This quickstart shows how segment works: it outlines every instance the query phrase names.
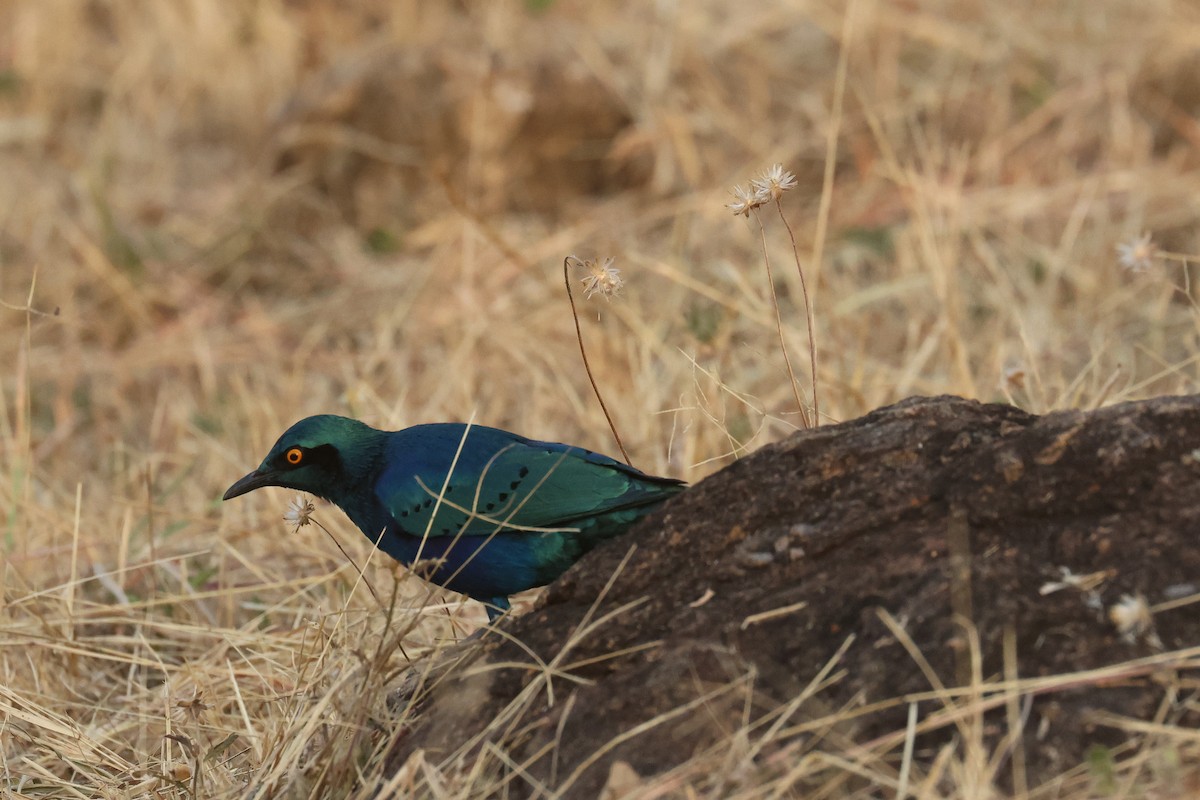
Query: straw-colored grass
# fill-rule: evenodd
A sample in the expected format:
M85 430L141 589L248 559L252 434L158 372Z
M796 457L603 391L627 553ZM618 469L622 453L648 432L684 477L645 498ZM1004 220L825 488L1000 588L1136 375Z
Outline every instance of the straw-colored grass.
M782 199L812 299L821 423L843 420L914 393L1009 399L1035 412L1196 390L1200 327L1186 260L1158 257L1143 274L1122 268L1115 248L1147 230L1164 250L1195 254L1200 200L1200 11L1183 0L1084 3L848 0L665 3L568 1L466 3L192 0L175 2L13 0L0 5L0 792L16 797L369 797L380 780L400 795L476 798L501 789L489 759L417 757L399 774L381 776L382 756L399 727L382 700L406 662L477 626L483 611L389 565L332 507L316 513L365 572L361 579L328 536L283 527L284 492L262 493L223 506L217 499L294 419L328 410L386 427L465 418L610 452L616 448L583 369L560 273L564 257L615 258L627 287L617 300L579 302L589 362L633 462L641 468L694 480L801 425L795 397L812 399L807 322L791 244L779 218L761 209L795 390L785 368L756 225L728 211L729 189L779 161L800 180ZM943 709L882 741L856 747L838 736L838 714L807 722L806 751L761 756L768 742L798 733L789 716L734 732L726 745L653 780L614 769L611 784L650 797L1002 797L996 773L1021 763L1017 743L1001 754L982 749L982 708L1005 707L1016 730L1025 697L1112 676L1070 675L930 690ZM517 170L550 153L557 133L587 140L601 107L543 87L558 74L601 88L627 122L611 149L607 190L582 194L570 168ZM1114 755L1110 791L1126 798L1188 785L1179 758L1196 740L1164 718L1107 722L1139 733L1140 748ZM1091 797L1102 768L1092 764L1046 788L1006 782L1028 797ZM913 731L958 725L958 743L928 761L912 754ZM549 104L553 125L522 129L528 99ZM1192 651L1161 658L1194 664Z

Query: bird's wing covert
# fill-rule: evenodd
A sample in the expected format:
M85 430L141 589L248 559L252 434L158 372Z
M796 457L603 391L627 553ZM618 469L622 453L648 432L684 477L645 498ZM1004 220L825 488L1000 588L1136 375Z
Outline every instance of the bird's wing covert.
M534 441L492 428L432 425L401 432L389 454L388 466L375 482L376 495L404 531L416 536L489 535L502 529L552 533L576 529L580 521L597 514L658 500L663 486L678 482L650 477L607 457L567 445Z

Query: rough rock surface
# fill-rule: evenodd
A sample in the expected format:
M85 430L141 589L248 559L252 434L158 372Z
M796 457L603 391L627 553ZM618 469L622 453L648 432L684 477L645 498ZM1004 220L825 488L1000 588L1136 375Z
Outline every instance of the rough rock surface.
M488 758L516 797L537 785L572 796L596 797L617 767L658 776L705 750L719 760L749 723L766 723L739 740L750 748L772 720L787 718L768 746L751 755L762 770L786 771L806 751L854 742L875 747L890 735L897 746L880 748L894 764L908 719L908 702L885 704L822 730L805 730L805 721L921 692L920 721L946 709L911 649L916 649L947 688L971 684L973 651L982 681L997 681L1014 669L1023 679L1081 671L1200 645L1200 616L1192 605L1163 610L1121 633L1109 615L1124 594L1157 603L1200 592L1200 397L1176 397L1038 417L1012 407L942 397L910 399L849 422L802 433L760 450L685 492L630 534L594 552L549 588L533 611L501 625L511 639L489 638L417 702L418 719L393 755L397 766L419 748L427 760ZM1147 720L1166 708L1166 722L1196 723L1188 704L1162 705L1181 670L1160 666L1126 670L1119 680L1086 680L1029 694L1020 704L1027 775L1035 785L1085 760L1090 746L1115 746L1129 737L1111 715ZM915 756L928 762L966 729L943 723L917 735ZM999 702L979 735L1002 757L1013 708ZM485 740L508 755L509 763L479 753ZM550 691L535 658L559 670ZM819 691L805 690L824 669L829 671Z

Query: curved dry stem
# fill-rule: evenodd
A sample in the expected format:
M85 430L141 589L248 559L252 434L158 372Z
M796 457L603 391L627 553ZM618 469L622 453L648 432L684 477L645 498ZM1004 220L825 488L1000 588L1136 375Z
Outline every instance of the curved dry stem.
M584 344L576 306L574 300L569 278L569 265L571 256L564 258L563 267L564 282L570 304L578 342L584 367L595 394L619 449L626 464L633 465L630 458L615 426L614 422L592 373Z
M813 426L820 425L820 417L818 393L817 362L814 327L814 321L808 289L797 246L793 231L784 214L780 201L776 198L775 203L778 212L788 233L793 252L802 290L809 343L812 388L813 392Z
M790 359L786 345L780 309L772 273L766 241L765 228L756 209L755 218L760 228L760 238L768 280L768 284L775 314L777 331L779 338L782 354L801 419L802 427L809 429L812 425L801 396L799 386Z

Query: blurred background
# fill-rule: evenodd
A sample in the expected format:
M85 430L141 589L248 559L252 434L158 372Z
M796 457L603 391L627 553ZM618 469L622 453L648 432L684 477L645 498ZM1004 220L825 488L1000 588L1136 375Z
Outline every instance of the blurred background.
M15 643L38 634L77 642L70 666L57 645L7 668L5 683L70 716L82 696L107 697L134 663L189 664L186 675L163 665L162 681L182 695L225 672L213 642L271 630L274 639L245 639L260 676L326 611L362 601L361 636L380 632L340 553L324 535L284 531L282 489L221 507L220 492L256 464L286 425L313 412L345 413L382 428L467 419L615 454L617 450L583 369L562 277L563 257L614 258L626 288L611 300L575 293L587 355L635 466L693 481L802 425L784 361L764 260L769 257L785 340L804 402L812 405L809 345L797 258L812 299L821 423L843 421L909 395L951 393L1043 411L1196 390L1199 323L1191 277L1200 211L1200 8L1181 1L772 0L752 3L549 0L426 3L384 0L8 0L0 7L0 536L3 621ZM747 219L730 213L731 192L776 162L797 176L797 187ZM125 768L167 757L135 745L163 708L149 688L144 712L96 739L125 741ZM363 564L368 548L334 509L317 514ZM93 603L95 651L116 647L121 657L89 661L79 615ZM142 631L137 657L107 638L128 633Z

